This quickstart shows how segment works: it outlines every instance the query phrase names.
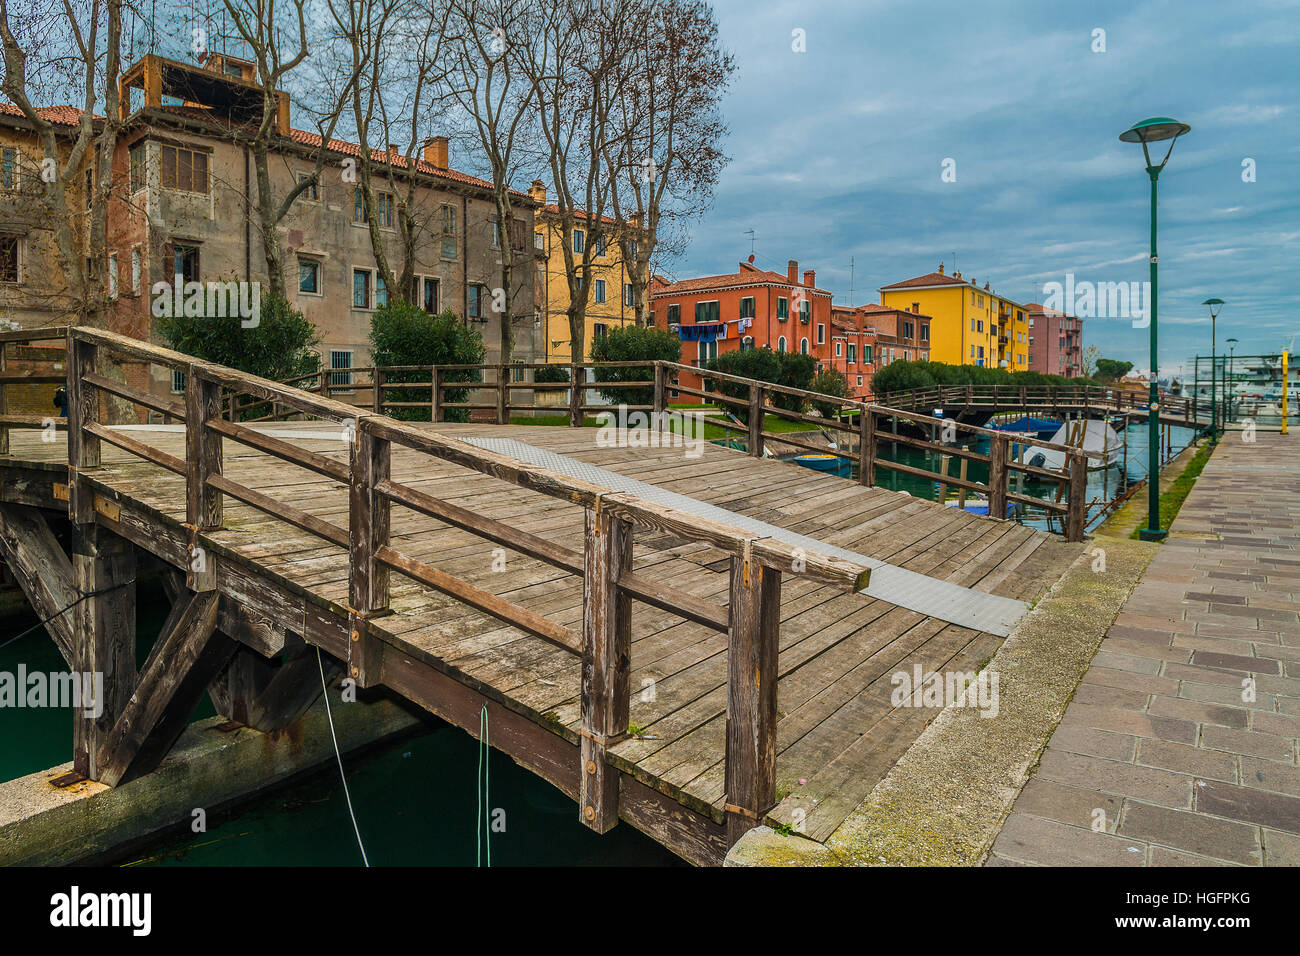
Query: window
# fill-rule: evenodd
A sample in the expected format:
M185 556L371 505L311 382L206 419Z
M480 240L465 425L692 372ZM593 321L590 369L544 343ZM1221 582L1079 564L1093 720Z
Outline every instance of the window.
M718 353L718 348L716 340L709 342L701 341L698 348L699 364L702 366L716 358Z
M606 300L606 282L602 279L596 279L594 283L594 288L595 302L602 305Z
M305 259L299 259L299 273L298 288L301 293L320 295L320 264L317 260Z
M913 322L909 321L904 321L903 326L903 332L904 338L910 339L914 337L914 331L915 331Z
M298 197L301 201L320 201L319 183L313 180L313 173L299 172L296 175L297 182L301 183L305 181L310 181L309 185L305 187Z
M778 353L785 353L787 350L787 344L785 335L778 338L777 349Z
M20 278L19 263L19 239L15 236L0 236L0 282L11 283L18 283Z
M199 262L199 246L178 243L173 245L174 275L180 276L183 282L199 282L200 267Z
M920 302L912 302L912 311L914 314L919 313L920 307Z
M578 229L574 229L572 241L573 249L574 254L581 254L584 252L586 235L584 230Z
M740 301L739 318L755 318L755 298L751 296L745 296Z
M740 345L740 351L748 351L754 349L754 337L747 335L741 338Z
M977 321L977 326L976 331L980 333L984 333L984 324L982 320Z
M501 248L501 223L499 218L494 218L492 222L492 246L495 248Z
M431 314L437 314L438 310L439 292L439 280L435 278L425 277L423 281L423 307L425 311Z
M146 145L142 143L129 150L129 189L132 194L146 187Z
M800 348L800 352L805 355L810 354L810 346L808 338L805 337L801 339Z
M186 385L186 377L184 372L177 370L172 370L171 375L171 389L172 393L184 393Z
M394 199L391 193L384 192L376 192L376 218L380 227L392 228L394 224ZM362 189L359 187L354 190L354 202L353 219L354 223L364 223L368 221L366 205Z
M603 337L607 334L608 328L606 323L598 323L593 323L593 338L599 338Z
M789 316L789 300L785 297L778 297L777 302L777 317L779 321L787 321Z
M821 345L825 343L825 325L820 323L817 326L817 344Z
M486 287L476 284L471 284L468 290L468 301L467 310L469 318L479 320L484 319L483 310L483 294Z
M140 290L140 284L142 269L142 261L140 248L136 246L132 248L131 259L131 290L133 294L138 294Z
M863 364L873 364L873 345L863 345Z
M539 231L534 233L534 249L544 251L545 247L545 238L543 233Z
M602 235L596 239L593 251L594 257L602 257L606 256L607 244L606 236Z
M699 302L695 303L695 319L696 323L718 323L720 318L720 312L719 303L716 299L711 301Z
M351 350L330 350L330 368L336 370L347 370L345 371L332 371L330 377L330 385L335 386L341 386L348 387L354 384L353 374L350 370L353 366L353 354Z
M371 292L372 282L370 269L353 269L353 309L371 309Z
M457 258L456 225L456 210L454 206L443 204L441 208L441 227L442 243L441 254L443 258L453 259Z
M856 364L857 360L856 356L857 346L853 343L849 343L847 346L846 364Z
M922 324L920 327L920 341L927 344L929 340L929 328L928 324Z
M669 325L680 324L680 313L681 307L678 303L667 306L667 321Z
M108 258L108 293L110 298L116 298L118 295L118 284L119 280L118 267L118 258L116 254L111 254Z
M835 344L835 356L839 358L842 354L843 343L837 341Z
M4 148L0 153L0 188L9 191L16 190L18 183L18 150L14 148Z
M635 307L635 301L632 283L624 283L624 305L630 308Z
M975 356L975 346L972 344L970 347L970 356L973 360Z
M163 187L204 194L208 193L208 154L203 152L164 145L161 149L161 183Z
M860 388L863 384L863 376L859 375L856 378L856 383Z
M375 279L376 295L375 294L376 307L388 304L389 300L389 296L384 277L376 273Z

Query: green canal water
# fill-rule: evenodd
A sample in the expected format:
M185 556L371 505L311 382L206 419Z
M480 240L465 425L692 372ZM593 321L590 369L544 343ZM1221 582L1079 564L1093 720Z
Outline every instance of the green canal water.
M345 760L354 808L371 865L475 865L481 850L475 843L475 823L479 813L478 771L480 755L477 743L466 734L431 718L426 730ZM331 763L283 787L257 796L210 820L205 834L172 833L118 861L133 866L317 865L350 866L361 862L336 765ZM495 750L490 755L488 804L505 829L490 836L492 865L677 865L681 861L625 823L602 838L579 824L575 803ZM0 781L41 771L71 759L71 712L63 708L18 709L0 707ZM63 661L43 629L7 644L37 620L25 612L0 619L0 669L12 674L21 662L29 673L62 671ZM166 604L162 592L142 582L138 606L138 654L142 664L164 620ZM931 500L937 499L937 483L880 468L878 484ZM881 454L897 462L938 471L937 456L889 443L882 434ZM1146 426L1129 428L1128 480L1145 476ZM1113 497L1122 475L1120 466L1088 475L1088 497ZM1175 453L1191 439L1191 430L1175 428L1173 438ZM190 719L198 721L215 713L206 696ZM1028 481L1025 493L1045 496L1047 488ZM967 476L980 482L988 476L975 465Z

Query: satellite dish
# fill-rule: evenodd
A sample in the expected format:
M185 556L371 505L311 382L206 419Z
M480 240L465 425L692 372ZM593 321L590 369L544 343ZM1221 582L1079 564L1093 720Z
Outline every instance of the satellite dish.
M755 255L751 253L748 257L747 261L751 264L753 264L755 260Z

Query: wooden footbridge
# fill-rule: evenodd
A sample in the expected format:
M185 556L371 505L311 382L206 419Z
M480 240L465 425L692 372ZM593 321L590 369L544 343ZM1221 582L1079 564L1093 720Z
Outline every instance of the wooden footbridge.
M981 424L1000 413L1037 414L1098 418L1119 416L1146 421L1149 415L1149 396L1127 389L1089 385L1067 386L984 385L954 385L892 391L878 397L888 407L928 413L941 409L943 416ZM1161 399L1156 410L1159 424L1196 428L1198 411L1195 400L1169 396Z
M0 370L0 384L65 380L71 398L67 421L0 412L0 556L19 580L72 670L105 674L105 707L100 718L74 717L75 773L113 785L152 771L171 748L205 690L226 717L269 732L287 725L318 695L317 649L361 687L383 687L476 736L486 710L492 744L575 800L581 821L601 833L623 820L695 864L715 864L745 831L763 821L824 841L912 743L938 708L894 705L895 673L976 671L991 657L1016 620L1079 553L1080 545L1043 531L973 515L871 485L828 476L706 442L688 451L668 433L598 443L592 429L407 422L97 329L68 329L65 370ZM171 614L142 668L135 666L135 574L150 563L164 568ZM270 403L298 420L255 424L222 415L240 402ZM185 376L184 404L149 392L140 382L163 370Z

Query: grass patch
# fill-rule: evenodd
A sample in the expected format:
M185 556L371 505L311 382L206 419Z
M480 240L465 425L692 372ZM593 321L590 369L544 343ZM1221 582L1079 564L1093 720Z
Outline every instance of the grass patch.
M1214 446L1207 440L1195 453L1185 469L1172 483L1169 489L1160 495L1159 506L1160 528L1170 528L1183 503L1209 459ZM1140 527L1134 529L1129 536L1132 540L1140 540Z

